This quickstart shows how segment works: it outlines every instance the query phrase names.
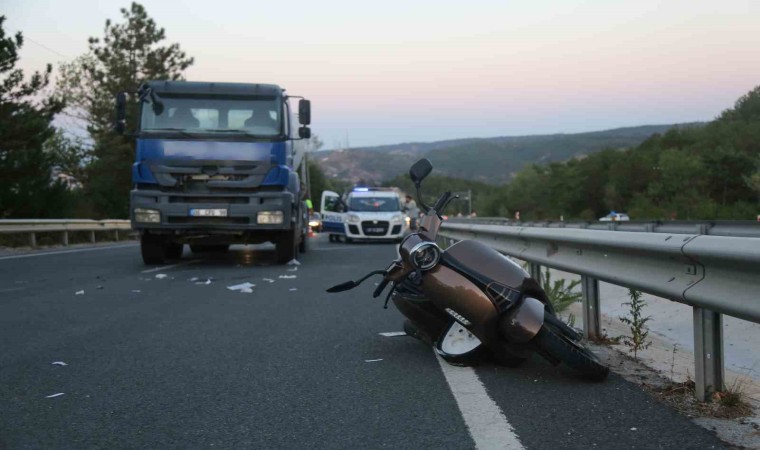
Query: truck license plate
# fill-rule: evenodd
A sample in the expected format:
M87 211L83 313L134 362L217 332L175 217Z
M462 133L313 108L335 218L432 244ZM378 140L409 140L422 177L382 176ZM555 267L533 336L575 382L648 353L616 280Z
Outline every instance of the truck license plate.
M190 216L197 217L227 217L228 213L227 209L196 209L194 208L189 211Z

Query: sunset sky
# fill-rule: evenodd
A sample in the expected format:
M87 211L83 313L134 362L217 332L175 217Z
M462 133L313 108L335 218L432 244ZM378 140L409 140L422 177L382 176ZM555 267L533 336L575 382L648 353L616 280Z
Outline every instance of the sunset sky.
M322 137L327 148L342 146L348 138L352 146L471 137L588 131L624 126L710 120L760 82L760 0L618 1L607 0L455 1L243 1L142 1L156 22L166 29L168 42L176 42L197 61L186 73L189 80L276 83L313 101L313 131ZM1 14L7 15L6 32L22 31L27 38L20 67L30 70L76 57L87 50L87 36L101 36L106 18L120 19L119 8L129 6L127 1L4 0Z

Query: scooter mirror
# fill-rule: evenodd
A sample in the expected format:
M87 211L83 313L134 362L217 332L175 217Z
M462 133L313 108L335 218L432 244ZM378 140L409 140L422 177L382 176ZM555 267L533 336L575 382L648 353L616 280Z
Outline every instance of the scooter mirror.
M426 176L432 171L433 167L429 160L425 158L421 159L411 166L409 173L411 179L417 187L423 181Z
M334 286L325 290L329 293L333 293L340 292L352 289L358 285L354 280L346 282Z

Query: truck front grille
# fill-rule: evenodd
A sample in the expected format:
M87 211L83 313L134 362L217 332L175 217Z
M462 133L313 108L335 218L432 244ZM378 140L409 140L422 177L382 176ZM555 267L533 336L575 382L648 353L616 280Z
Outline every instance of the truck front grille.
M231 196L211 196L207 197L203 196L169 196L169 203L181 203L204 204L249 204L249 197Z
M202 224L206 225L227 224L249 224L251 220L247 217L171 217L171 216L166 219L169 224Z

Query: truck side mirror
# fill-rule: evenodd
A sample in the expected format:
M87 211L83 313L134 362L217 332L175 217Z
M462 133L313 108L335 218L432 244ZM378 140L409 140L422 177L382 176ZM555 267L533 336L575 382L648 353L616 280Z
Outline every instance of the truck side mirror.
M301 125L309 125L311 122L311 114L310 101L302 98L299 102L299 121Z
M311 131L309 127L304 126L299 128L299 137L302 139L309 139L311 136Z
M116 99L116 119L114 127L115 131L119 134L124 134L126 127L126 102L127 100L125 92L118 92Z

